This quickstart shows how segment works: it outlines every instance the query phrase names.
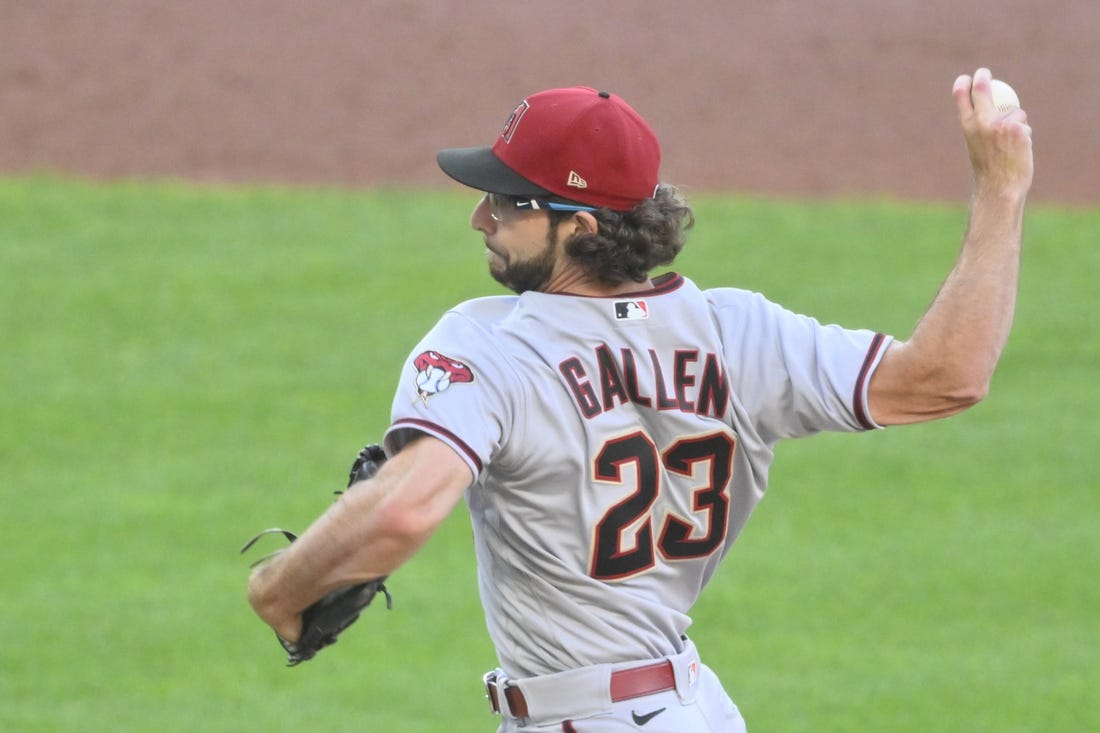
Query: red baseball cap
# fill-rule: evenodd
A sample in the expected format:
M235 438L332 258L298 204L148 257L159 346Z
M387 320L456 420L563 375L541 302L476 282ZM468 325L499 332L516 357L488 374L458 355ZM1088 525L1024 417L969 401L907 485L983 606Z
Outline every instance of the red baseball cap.
M443 171L457 181L478 190L516 196L562 198L588 205L626 211L653 195L659 182L660 147L656 135L643 118L618 96L588 87L573 87L545 90L528 97L512 112L494 146L440 150L436 160Z

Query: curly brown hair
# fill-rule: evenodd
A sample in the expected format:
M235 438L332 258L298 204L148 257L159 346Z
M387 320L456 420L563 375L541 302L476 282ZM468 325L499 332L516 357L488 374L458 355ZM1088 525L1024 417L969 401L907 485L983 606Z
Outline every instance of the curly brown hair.
M675 186L662 184L658 188L653 198L645 200L626 213L605 209L598 209L592 213L598 224L598 232L576 235L565 241L565 252L602 284L617 285L630 281L643 283L654 268L672 263L686 243L686 233L695 223L694 212ZM568 212L550 212L552 224L573 215Z

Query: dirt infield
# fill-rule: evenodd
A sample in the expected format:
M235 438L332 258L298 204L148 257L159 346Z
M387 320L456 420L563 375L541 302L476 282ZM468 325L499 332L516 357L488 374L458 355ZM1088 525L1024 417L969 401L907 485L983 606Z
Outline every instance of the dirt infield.
M489 143L519 98L540 88L582 83L618 92L649 118L664 142L663 179L691 187L782 195L879 195L957 201L968 191L968 172L949 91L956 75L986 64L1018 89L1035 128L1037 171L1033 200L1093 204L1100 201L1100 156L1097 30L1100 26L1100 3L1066 0L959 3L955 0L733 1L560 0L549 4L449 0L303 3L295 0L166 3L152 0L0 2L0 171L55 170L96 177L182 177L205 181L269 181L347 185L448 185L433 163L438 147Z

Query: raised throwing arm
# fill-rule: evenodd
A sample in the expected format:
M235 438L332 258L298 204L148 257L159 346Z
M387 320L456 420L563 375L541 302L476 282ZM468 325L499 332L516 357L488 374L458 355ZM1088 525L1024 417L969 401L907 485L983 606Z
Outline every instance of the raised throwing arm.
M907 341L893 342L868 386L871 417L881 425L912 423L950 416L972 406L985 397L1012 324L1017 292L1024 209L1033 174L1031 131L1025 112L1019 108L1005 114L996 110L990 93L991 71L983 68L958 78L952 88L973 172L973 189L968 222L960 254L941 289Z

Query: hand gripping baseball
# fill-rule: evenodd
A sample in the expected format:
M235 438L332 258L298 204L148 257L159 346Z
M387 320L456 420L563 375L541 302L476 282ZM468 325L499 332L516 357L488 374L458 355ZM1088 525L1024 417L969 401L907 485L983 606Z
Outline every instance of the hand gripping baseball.
M321 649L336 642L340 634L359 618L361 611L371 604L378 592L386 596L388 610L392 608L392 599L384 583L386 576L334 590L312 604L302 612L301 632L297 641L292 643L276 634L278 641L287 654L288 666L293 666L313 658ZM374 475L386 459L384 452L380 446L372 444L365 447L358 454L349 473L348 487ZM269 529L258 534L242 547L241 553L247 551L259 538L272 533L282 533L291 543L297 539L297 535L287 530ZM268 556L258 562L263 562L273 556Z
M972 76L960 76L956 81L953 89L976 183L979 188L999 193L1023 195L1029 190L1033 177L1032 131L1027 122L1026 112L1020 108L1013 91L1011 103L1005 104L1003 85L996 85L988 68L980 68Z

